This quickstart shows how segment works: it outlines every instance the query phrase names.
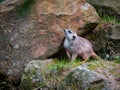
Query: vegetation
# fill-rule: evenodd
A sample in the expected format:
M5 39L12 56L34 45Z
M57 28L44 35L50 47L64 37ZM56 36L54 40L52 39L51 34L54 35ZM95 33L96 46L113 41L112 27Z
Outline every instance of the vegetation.
M42 64L42 62L37 62L38 66L33 64L33 66L29 67L28 70L26 69L27 70L24 75L24 79L22 80L24 80L20 87L21 88L26 88L26 90L28 90L28 87L30 87L29 90L34 90L32 89L39 90L37 89L42 90L42 89L44 90L46 86L47 87L51 89L51 90L55 90L55 88L68 88L70 84L70 87L75 88L72 90L75 90L77 88L76 85L74 86L73 87L74 83L68 84L67 85L66 78L72 70L76 67L81 65L82 63L83 62L79 59L75 59L77 60L70 62L69 63L67 59L59 59L61 60L55 59L55 60L53 59L54 62L50 64L51 63ZM110 73L116 76L117 77L119 77L119 71L117 74L115 70L115 69L117 65L117 64L112 62L101 60L97 60L90 58L91 59L87 61L86 66L88 66L88 69L98 72L100 71L100 73L106 76ZM109 71L107 72L106 73L106 68ZM71 79L73 78L67 77ZM78 85L80 84L79 82ZM93 90L93 89L89 89L92 90ZM95 87L97 88L99 87ZM100 90L99 88L98 90ZM102 71L104 72L101 72ZM96 90L98 89L95 89Z
M117 16L113 10L109 11L107 10L111 10L105 7L104 8L96 6L95 6L97 12L100 17L101 18L100 23L98 26L100 30L107 31L109 30L110 26L115 25L120 25L119 16ZM102 48L104 49L103 52L98 52L101 53L101 57L106 59L107 60L114 61L112 62L120 63L120 59L119 52L115 47L114 45L116 45L117 46L119 42L118 40L109 40L105 46L105 47ZM90 36L93 38L94 38L94 36ZM114 55L117 54L119 55Z
M61 69L59 68L63 69L67 68L66 69L72 68L81 64L80 60L79 59L75 59L77 60L71 62L66 59L62 59L60 60L56 59L55 63L51 65L48 66L49 68L54 70L57 69Z
M76 60L72 61L68 61L68 59L56 59L54 64L48 65L48 68L53 71L63 72L70 71L70 69L72 69L77 66L81 65L83 62L84 61L80 61L82 60L77 58ZM86 61L91 63L94 62L94 65L92 65L91 64L90 69L94 69L98 67L105 67L101 65L104 65L102 63L104 62L101 60L95 60L97 59L90 58L90 60ZM119 56L115 56L117 57L113 59L115 60L112 60L113 62L120 63L120 57Z
M115 24L119 24L120 26L119 15L117 15L115 11L110 8L106 7L103 7L102 5L102 7L95 5L94 6L98 14L101 18L102 23L103 22Z
M49 69L51 74L50 74L49 78L51 78L53 82L53 78L54 79L56 83L61 82L64 78L70 71L72 69L75 67L80 65L81 63L79 59L78 59L74 61L70 62L66 59L62 59L60 60L56 59L54 63L55 64L47 65Z
M29 14L29 13L31 9L32 4L33 5L35 1L33 0L26 0L26 2L16 8L15 12L17 12L17 13L20 17L24 17L25 15Z
M120 22L113 16L106 15L102 17L101 18L101 22L109 23L114 24L120 25Z
M79 59L77 59L73 61L69 61L66 59L59 59L61 60L56 59L54 64L48 65L48 69L49 67L50 71L55 72L57 72L58 76L61 75L67 75L68 72L71 72L69 71L75 67L80 66L78 65L84 64L82 63L84 62ZM91 58L91 59L86 62L96 62L97 60Z

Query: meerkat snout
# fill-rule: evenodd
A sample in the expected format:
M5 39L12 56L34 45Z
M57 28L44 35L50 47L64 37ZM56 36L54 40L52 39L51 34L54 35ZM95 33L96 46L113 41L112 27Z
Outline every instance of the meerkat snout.
M69 29L65 29L64 31L65 37L69 40L75 40L77 36L77 34Z
M64 32L67 33L72 33L72 31L68 29L64 29Z

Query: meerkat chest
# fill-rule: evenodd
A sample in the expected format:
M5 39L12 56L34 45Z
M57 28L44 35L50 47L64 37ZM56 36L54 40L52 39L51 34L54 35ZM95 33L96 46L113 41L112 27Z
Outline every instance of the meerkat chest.
M64 41L64 46L66 49L70 49L71 45L70 41L66 38Z
M75 42L77 41L73 42L71 41L66 38L64 42L64 47L70 51L74 51L78 49L79 47L78 48L78 43Z

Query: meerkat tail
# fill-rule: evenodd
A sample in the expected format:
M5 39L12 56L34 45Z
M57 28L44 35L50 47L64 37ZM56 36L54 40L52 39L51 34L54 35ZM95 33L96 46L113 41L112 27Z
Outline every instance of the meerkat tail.
M99 56L97 55L96 59L99 60L105 60L103 59Z
M91 56L96 59L99 60L105 60L101 58L101 57L94 53L93 52Z

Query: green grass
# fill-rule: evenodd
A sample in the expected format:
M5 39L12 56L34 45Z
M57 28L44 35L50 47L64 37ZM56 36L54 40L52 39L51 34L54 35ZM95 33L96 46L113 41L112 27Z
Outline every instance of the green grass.
M105 15L107 16L101 17L101 21L107 23L115 24L120 25L120 22L113 16L109 16Z
M60 84L64 82L63 81L65 80L66 75L68 75L69 74L72 69L73 71L73 67L74 68L81 65L82 63L83 62L79 59L77 59L73 61L69 61L66 59L62 59L60 60L56 59L54 63L50 65L48 65L48 68L50 71L49 75L47 75L47 81L48 85L55 86L53 85L57 85L58 88ZM97 68L102 67L103 67L104 69L105 65L103 65L104 61L98 60L97 60L90 58L90 60L86 61L90 63L90 65L88 64L89 69L93 70Z
M119 24L120 26L120 21L118 20L117 20L119 16L115 14L117 13L113 11L115 10L110 10L110 8L104 7L95 6L95 8L98 14L101 18L101 21L103 21L107 23ZM109 11L108 12L108 10L109 10Z
M49 69L53 71L64 72L69 71L75 67L80 66L81 65L83 61L81 59L77 59L73 61L69 61L68 59L55 59L54 63L50 65L47 65ZM105 62L101 60L97 60L95 59L91 58L86 62L93 63L89 68L91 69L95 69L97 67L101 67L99 66L105 67L101 65L104 65L101 63ZM114 60L111 61L119 64L120 62L120 57L116 57L115 59L114 57Z
M49 65L47 65L47 66L49 70L47 71L50 71L46 78L48 85L54 86L55 85L56 87L56 84L58 88L59 86L59 84L62 83L62 82L64 79L67 74L68 76L68 74L71 70L72 69L75 67L80 65L81 63L81 61L77 59L74 61L69 61L66 59L59 59L61 60L57 59L53 61L55 62L54 63Z
M99 6L95 5L93 6L95 7L97 14L98 12L98 14L102 19L103 20L107 22L114 23L115 24L119 24L120 23L118 19L120 19L118 14L117 13L117 12L112 9L108 7L101 6L97 5Z
M47 64L47 68L49 70L47 70L48 72L44 74L43 75L44 79L43 79L46 83L45 85L43 82L43 86L48 85L50 85L47 87L51 86L52 89L50 90L55 90L53 89L54 87L59 88L59 87L61 84L61 83L66 86L66 83L63 83L66 78L66 77L70 72L72 69L76 67L81 65L82 64L82 60L78 59L77 59L73 61L68 61L68 59L59 59L61 60L57 59L54 59L54 63L50 64ZM108 67L109 63L104 61L105 60L97 60L90 58L91 59L86 62L89 62L88 66L90 70L93 70L99 68L104 68L102 69L106 68L107 65ZM115 65L116 64L112 64L111 66Z
M60 60L56 59L54 64L50 65L48 65L49 69L54 70L62 71L67 70L71 68L73 68L80 65L81 63L81 61L77 59L78 60L70 61L69 61L65 59Z
M116 63L120 64L120 56L116 56L112 59L115 59L113 61Z
M77 59L73 61L69 61L66 59L59 59L61 60L57 59L56 59L54 63L50 65L47 65L49 69L53 71L64 72L69 71L75 67L79 66L84 63L83 62L81 59ZM91 58L86 62L97 62L97 60Z

